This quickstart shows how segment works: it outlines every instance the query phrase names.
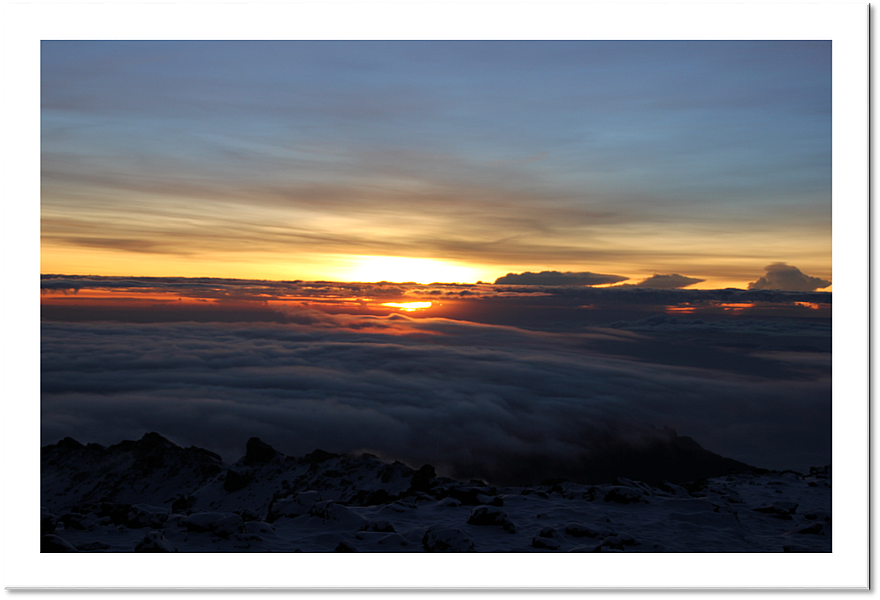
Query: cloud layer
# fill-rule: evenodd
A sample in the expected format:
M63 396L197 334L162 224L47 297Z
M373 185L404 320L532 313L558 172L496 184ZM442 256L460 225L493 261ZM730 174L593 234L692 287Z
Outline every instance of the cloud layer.
M514 285L531 285L564 286L568 285L587 286L616 283L623 281L629 278L620 276L587 272L571 272L543 271L538 273L526 272L517 274L511 273L496 279L495 284Z
M43 444L67 437L107 444L155 430L182 444L209 448L232 460L240 457L244 441L255 435L288 454L303 454L317 448L338 452L367 451L413 464L431 463L447 474L488 479L540 458L558 466L577 465L613 441L639 444L667 425L723 455L761 467L802 469L830 460L830 355L820 349L830 330L766 329L745 325L737 330L758 346L750 350L723 347L731 333L704 328L697 343L692 334L651 336L648 328L586 330L581 333L552 333L442 319L335 315L291 308L295 323L164 323L142 324L45 322L42 327L42 420Z
M705 281L706 280L702 279L684 276L678 274L662 275L656 274L634 285L638 287L661 289L674 289L681 288Z

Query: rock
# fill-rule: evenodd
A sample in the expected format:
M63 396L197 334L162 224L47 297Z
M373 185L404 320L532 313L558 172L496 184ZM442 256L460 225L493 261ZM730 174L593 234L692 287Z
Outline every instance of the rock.
M335 549L335 552L357 552L356 547L347 541L344 540L339 543Z
M161 532L157 531L150 531L145 536L135 547L135 552L164 553L171 553L178 551L169 541L165 539Z
M376 490L360 490L344 504L356 506L372 506L388 504L399 499L399 496L390 494L383 488Z
M804 518L811 521L816 520L831 523L831 515L824 511L810 511L804 515Z
M252 476L241 474L231 469L228 469L225 475L223 487L225 491L230 492L238 491L246 487L252 480Z
M52 553L73 552L77 552L77 549L71 544L59 536L52 534L41 535L41 553Z
M249 508L244 508L234 511L234 512L240 516L244 522L257 521L261 520L261 517L259 513Z
M605 490L604 502L616 502L622 504L626 504L642 502L648 502L643 491L636 488L624 486L611 486Z
M140 528L149 527L155 529L162 527L167 520L169 515L169 511L163 508L144 504L132 505L126 518L126 523L128 527L135 528Z
M50 534L55 531L58 522L58 518L47 510L41 507L41 535Z
M79 513L69 512L61 516L60 520L63 524L65 529L82 530L89 530L94 529L97 525L94 521Z
M404 537L397 533L390 533L382 537L377 542L378 545L389 550L400 547L404 547L409 545L409 543Z
M196 496L191 495L187 496L180 495L177 499L175 499L171 506L171 512L176 513L184 514L193 508L197 500Z
M325 451L320 449L317 449L312 452L304 456L302 460L314 466L320 463L339 457L340 455Z
M479 506L472 511L467 521L468 524L482 526L499 526L509 533L515 533L516 530L514 525L510 520L506 512L497 507L489 506Z
M180 523L188 530L199 533L210 532L214 533L221 537L227 537L240 529L242 521L239 515L227 513L207 512L199 512L190 515L181 519Z
M219 537L228 538L232 535L239 532L242 527L242 520L240 516L236 514L232 514L216 521L212 525L212 532Z
M793 532L799 534L818 535L826 535L826 523L817 522L806 525L798 526Z
M388 520L381 520L377 521L369 521L362 527L361 531L378 532L396 532L393 526Z
M538 537L545 538L552 538L557 537L558 533L556 529L551 527L545 527L539 532Z
M271 523L279 518L284 517L294 518L309 512L316 503L322 500L322 496L319 492L312 490L307 490L282 499L276 500L270 504L268 514L266 520Z
M783 546L783 552L788 553L811 553L815 551L812 548L805 546L797 544L787 544Z
M422 539L422 546L428 552L475 552L474 544L460 529L432 526L425 533Z
M114 525L128 525L128 516L131 510L132 506L126 503L106 502L101 502L98 513L102 517L109 517L111 521Z
M558 550L560 547L560 543L554 540L539 536L532 539L532 546L539 549Z
M789 514L795 514L799 503L782 501L778 501L773 503L774 505L788 511Z
M488 494L489 490L485 488L470 488L464 487L460 488L454 487L447 491L447 496L454 498L459 501L462 505L473 506L488 504L485 500L490 496L495 494Z
M502 498L497 496L491 497L484 494L477 494L476 499L481 504L498 507L502 507L504 503Z
M584 537L595 538L595 537L611 535L611 532L606 529L600 530L580 524L572 523L565 526L565 534L574 537Z
M262 521L248 521L243 524L243 530L246 534L265 535L274 533L275 531L274 527L269 523Z
M681 497L685 498L690 497L690 495L687 490L683 487L673 483L666 481L662 481L657 487L661 490L667 493L677 497Z
M246 447L246 454L243 460L244 464L251 465L261 465L271 462L279 453L271 446L263 442L258 438L253 437L248 440Z
M434 467L428 464L426 464L413 474L409 490L413 492L426 492L436 485L436 473Z
M75 545L76 549L81 552L91 552L107 550L111 547L109 544L97 541L95 541Z
M608 548L616 550L624 550L624 543L619 537L615 536L609 536L604 539L600 545L601 548Z
M790 507L792 503L776 502L771 505L767 505L753 508L752 511L767 514L773 517L786 520L791 520L792 518L791 514L797 506L797 504L793 504L794 508Z
M308 514L313 517L319 518L325 521L330 521L343 524L345 526L354 529L361 529L367 522L365 518L344 505L329 501L323 501L317 503L309 510Z

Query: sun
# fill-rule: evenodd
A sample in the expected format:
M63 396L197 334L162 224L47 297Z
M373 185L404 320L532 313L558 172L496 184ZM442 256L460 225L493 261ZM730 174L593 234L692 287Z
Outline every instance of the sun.
M423 284L438 282L448 283L457 282L475 282L479 275L475 269L458 264L433 259L385 256L358 256L353 259L351 268L346 279L351 281L370 282L384 281L395 282L412 282Z

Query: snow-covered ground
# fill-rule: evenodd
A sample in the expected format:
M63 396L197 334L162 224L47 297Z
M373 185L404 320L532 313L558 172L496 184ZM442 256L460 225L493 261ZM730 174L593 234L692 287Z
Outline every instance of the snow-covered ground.
M665 482L652 485L623 479L596 486L556 480L530 487L495 487L479 481L461 482L437 476L428 464L417 470L398 462L388 463L372 455L346 456L319 451L297 458L285 456L253 437L248 443L245 457L228 466L218 455L198 448L181 448L157 434L147 434L140 440L106 447L67 440L42 448L42 551L143 552L394 552L459 551L494 552L831 552L831 467L813 468L809 474L786 472L736 473L681 485Z
M252 438L245 456L233 464L224 464L218 455L192 447L184 449L153 433L139 440L106 447L67 440L42 449L42 528L47 550L53 541L69 552L29 554L37 539L9 543L16 522L34 518L7 519L5 561L9 578L33 587L141 588L438 589L757 588L809 589L847 584L862 574L860 533L846 511L838 518L850 525L831 541L831 471L742 473L711 478L692 485L650 485L625 479L594 486L561 481L526 487L495 487L475 481L461 483L432 475L430 467L415 469L368 455L342 456L317 451L299 458L284 456Z

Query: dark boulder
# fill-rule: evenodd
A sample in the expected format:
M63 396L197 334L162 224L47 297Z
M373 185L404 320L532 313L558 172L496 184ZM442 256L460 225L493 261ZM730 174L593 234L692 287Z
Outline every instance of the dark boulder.
M412 492L426 492L436 485L436 472L433 466L425 464L413 474L409 491Z
M487 506L479 506L472 511L467 521L468 524L482 526L499 526L509 533L515 533L516 529L514 525L509 518L506 512L497 507Z
M335 547L335 552L357 552L356 546L347 541L343 540Z

